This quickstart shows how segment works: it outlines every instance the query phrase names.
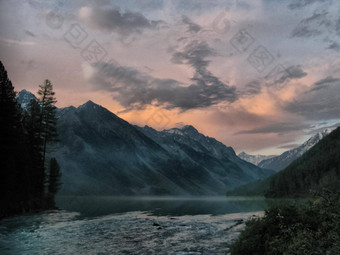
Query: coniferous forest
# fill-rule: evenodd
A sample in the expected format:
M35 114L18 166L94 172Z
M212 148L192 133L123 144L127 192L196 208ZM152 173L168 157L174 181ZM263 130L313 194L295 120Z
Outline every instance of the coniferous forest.
M306 197L310 196L310 190L317 190L321 188L326 188L332 191L339 191L340 169L340 129L339 127L314 146L302 156L291 163L288 167L276 174L266 179L257 181L246 185L241 186L227 193L228 196L232 195L257 196L265 196L269 198L296 197Z
M13 85L2 62L0 62L0 162L0 194L1 199L0 214L0 218L11 215L27 212L32 212L55 208L55 204L54 197L61 185L60 180L61 173L58 163L55 158L49 158L47 153L50 145L58 141L58 137L56 127L56 100L52 84L49 80L45 80L39 87L38 94L40 98L31 101L26 109L21 108L16 99L16 93Z
M256 182L236 189L228 194L246 195L253 194L264 195L268 198L297 197L310 197L307 203L296 203L284 204L279 206L275 205L266 210L264 217L251 219L246 223L246 227L237 240L230 246L232 255L244 254L340 254L340 194L339 185L340 175L339 171L340 167L340 128L337 128L298 159L281 172L265 180Z

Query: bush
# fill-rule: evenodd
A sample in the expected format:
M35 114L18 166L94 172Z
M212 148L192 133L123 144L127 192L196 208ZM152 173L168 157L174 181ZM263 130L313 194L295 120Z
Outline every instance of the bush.
M315 194L314 200L300 206L288 205L277 207L273 207L265 212L265 217L254 219L247 221L245 230L240 235L238 239L231 245L230 249L231 255L260 254L297 254L331 254L340 254L340 193L333 193L324 189L321 193Z

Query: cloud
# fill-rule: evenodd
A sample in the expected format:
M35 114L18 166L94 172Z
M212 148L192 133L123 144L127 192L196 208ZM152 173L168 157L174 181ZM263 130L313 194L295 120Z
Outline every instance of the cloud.
M274 71L274 73L267 76L261 79L257 79L251 81L245 85L245 90L244 95L256 95L261 93L263 84L264 85L271 86L281 84L290 80L295 79L299 79L304 77L307 76L307 72L306 72L302 69L301 65L293 65L287 68L283 68L278 70Z
M335 124L331 124L331 125L327 122L321 122L319 126L315 126L306 133L309 135L313 135L313 137L316 133L324 131L326 129L333 130L340 126L340 122L336 122Z
M130 67L124 67L115 62L108 63L98 62L91 66L92 70L87 72L92 74L88 78L93 84L95 90L107 91L112 93L114 100L117 100L127 111L135 109L143 109L148 105L162 106L168 109L179 108L183 111L191 109L204 108L218 103L222 101L227 101L231 102L236 100L237 96L234 87L230 87L225 84L220 82L216 77L207 74L203 77L198 74L192 79L193 83L188 86L186 86L173 79L161 79L155 78L147 74Z
M309 5L313 4L317 2L327 2L330 0L295 0L287 6L289 7L287 8L292 9L300 9L307 6L308 5Z
M324 11L320 11L318 10L313 13L313 15L300 21L298 25L295 27L291 34L291 37L300 37L304 38L309 37L320 35L323 33L325 28L329 28L332 24L328 17L328 12L323 10Z
M301 67L300 65L294 65L296 66L291 66L286 69L289 75L285 78L288 79L297 79L305 77L307 74Z
M307 124L300 123L296 123L290 122L292 123L284 122L282 123L276 123L265 126L264 127L247 130L241 131L236 133L237 135L242 134L257 134L276 133L285 133L291 131L295 131L303 129L309 127Z
M176 51L173 53L171 61L176 64L188 64L193 67L199 72L204 71L207 66L208 66L209 62L206 58L207 57L215 55L214 50L210 48L206 42L202 42L197 40L195 40L190 42L181 50L183 51Z
M36 45L36 43L31 41L23 41L15 40L4 38L0 38L0 43L1 41L9 44L22 45Z
M328 49L335 50L336 51L340 51L340 44L334 41L331 41L331 42L327 48Z
M192 20L187 17L188 16L183 16L182 18L182 22L187 25L188 25L188 29L187 32L195 32L195 33L200 31L202 28L202 27L195 23L191 21Z
M25 34L32 37L36 37L36 35L28 30L25 30Z
M329 76L325 78L318 81L313 84L317 86L327 85L331 83L332 83L340 81L340 79L339 78L335 78L331 76Z
M337 51L340 49L339 43L340 31L340 18L339 18L337 6L333 6L331 1L327 1L328 5L321 8L320 7L316 8L311 16L301 20L291 33L291 38L305 38L320 37L323 41L327 43L325 48Z
M267 78L268 79L269 78L270 83L279 84L281 84L290 80L295 79L299 79L304 77L308 75L307 74L302 68L301 65L293 65L287 68L283 68L282 70L279 70L274 79L269 75Z
M335 82L339 82L340 80L339 78L334 78L331 76L329 76L325 78L318 81L314 83L314 85L311 89L310 91L315 91L320 90L326 88L331 84Z
M92 8L84 6L79 9L78 14L79 18L90 26L101 30L112 31L125 35L128 35L134 33L142 33L146 29L155 29L159 24L164 22L158 20L156 21L147 19L143 14L135 12L127 12L123 13L119 11L121 10L111 8L109 9L105 9L97 7Z
M253 95L260 94L262 90L262 88L261 84L259 80L254 80L246 84L246 90L245 94L248 95Z
M301 94L299 97L285 106L285 109L293 113L303 116L308 119L313 121L318 120L324 120L335 119L340 118L340 79L334 78L329 76L325 78L316 82L312 88L306 93Z
M288 150L296 148L300 146L302 144L291 143L293 144L288 144L277 147L279 149L287 149Z

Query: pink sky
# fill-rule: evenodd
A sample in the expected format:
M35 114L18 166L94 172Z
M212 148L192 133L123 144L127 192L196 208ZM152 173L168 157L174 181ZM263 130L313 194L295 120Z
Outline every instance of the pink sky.
M105 107L130 123L142 126L148 125L160 130L187 124L193 125L203 134L214 137L239 152L271 154L284 152L283 145L301 143L319 129L339 123L339 77L340 63L338 42L340 34L336 34L338 8L327 1L298 7L290 5L290 1L275 2L261 1L213 1L208 4L199 0L195 5L172 0L146 5L133 1L75 1L71 3L62 1L58 4L30 1L1 2L0 21L3 27L0 33L0 46L1 58L17 91L24 89L36 92L39 84L47 78L52 81L58 100L57 107L78 106L90 100ZM84 55L85 49L94 39L107 54L102 58L90 62ZM117 80L117 73L103 74L99 72L98 65L108 63L114 57L115 63L109 66L121 68L129 76ZM71 37L72 28L75 24L81 28L84 39ZM274 78L269 75L282 66L287 77ZM261 66L256 57L261 52L268 52L266 63ZM236 40L240 31L245 31L249 45Z

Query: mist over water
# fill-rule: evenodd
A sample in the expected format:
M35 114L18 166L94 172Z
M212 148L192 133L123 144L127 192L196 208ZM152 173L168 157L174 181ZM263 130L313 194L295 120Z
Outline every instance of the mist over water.
M57 204L63 210L31 215L13 217L0 221L0 254L119 254L225 254L228 250L228 245L238 234L244 226L244 221L250 217L261 215L266 207L266 201L262 198L190 197L186 198L170 197L117 197L69 196L57 198Z
M65 196L61 197L57 197L57 205L61 208L68 211L74 211L78 212L83 216L87 216L91 217L107 215L115 213L122 213L136 211L144 212L151 216L172 216L195 215L207 214L216 215L244 212L262 211L266 206L266 200L260 197L258 198L232 197L228 198L224 197L173 197L169 196L159 197L155 196L151 197L123 197L101 196Z

